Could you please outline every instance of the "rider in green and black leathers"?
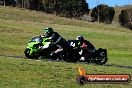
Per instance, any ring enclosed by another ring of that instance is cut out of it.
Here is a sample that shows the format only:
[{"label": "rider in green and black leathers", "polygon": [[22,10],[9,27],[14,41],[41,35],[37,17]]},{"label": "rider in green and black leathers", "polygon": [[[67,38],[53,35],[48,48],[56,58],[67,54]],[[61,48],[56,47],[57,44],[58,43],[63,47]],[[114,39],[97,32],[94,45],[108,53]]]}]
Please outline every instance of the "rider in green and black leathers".
[{"label": "rider in green and black leathers", "polygon": [[62,35],[61,37],[57,32],[54,32],[52,28],[48,27],[50,28],[46,28],[44,29],[46,34],[45,37],[50,38],[53,43],[53,44],[58,45],[62,46],[60,47],[65,47],[66,45],[65,46],[66,42],[66,41],[63,37],[62,39]]},{"label": "rider in green and black leathers", "polygon": [[67,47],[67,43],[65,39],[56,32],[54,32],[52,28],[48,27],[50,28],[45,28],[44,30],[46,35],[45,36],[45,37],[50,38],[50,39],[52,43],[51,47],[53,45],[55,45],[59,48],[57,50],[52,52],[51,55],[55,55],[55,52],[57,54],[58,53],[63,50],[63,49]]}]

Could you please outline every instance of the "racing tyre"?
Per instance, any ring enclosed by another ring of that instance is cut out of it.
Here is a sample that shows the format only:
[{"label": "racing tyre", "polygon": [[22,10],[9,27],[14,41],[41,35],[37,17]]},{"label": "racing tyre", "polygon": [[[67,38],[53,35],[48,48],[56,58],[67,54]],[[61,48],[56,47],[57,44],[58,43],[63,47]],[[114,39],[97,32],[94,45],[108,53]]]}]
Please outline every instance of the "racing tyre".
[{"label": "racing tyre", "polygon": [[39,57],[39,55],[37,54],[35,54],[31,56],[30,53],[30,49],[28,48],[26,48],[24,52],[25,56],[29,59],[38,59]]},{"label": "racing tyre", "polygon": [[99,48],[97,52],[97,56],[95,60],[95,63],[99,65],[102,65],[106,63],[108,59],[107,56],[107,51],[108,50],[104,49]]}]

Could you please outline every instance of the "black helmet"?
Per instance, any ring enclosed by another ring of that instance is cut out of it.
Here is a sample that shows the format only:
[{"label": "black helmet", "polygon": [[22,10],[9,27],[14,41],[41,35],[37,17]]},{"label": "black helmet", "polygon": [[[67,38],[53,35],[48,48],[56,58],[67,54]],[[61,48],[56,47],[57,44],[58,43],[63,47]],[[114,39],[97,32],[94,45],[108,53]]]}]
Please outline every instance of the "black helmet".
[{"label": "black helmet", "polygon": [[49,27],[50,28],[45,28],[44,30],[46,34],[52,34],[53,33],[53,29]]},{"label": "black helmet", "polygon": [[84,40],[83,36],[77,36],[76,40],[84,41]]}]

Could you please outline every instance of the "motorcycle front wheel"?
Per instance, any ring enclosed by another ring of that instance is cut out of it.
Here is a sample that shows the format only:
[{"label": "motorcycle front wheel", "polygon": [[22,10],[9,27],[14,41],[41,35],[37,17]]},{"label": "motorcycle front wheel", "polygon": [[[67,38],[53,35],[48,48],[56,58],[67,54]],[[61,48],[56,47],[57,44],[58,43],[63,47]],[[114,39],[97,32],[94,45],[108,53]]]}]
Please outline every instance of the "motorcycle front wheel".
[{"label": "motorcycle front wheel", "polygon": [[24,52],[25,56],[29,59],[38,59],[39,57],[39,55],[37,54],[30,55],[30,50],[32,49],[26,48]]}]

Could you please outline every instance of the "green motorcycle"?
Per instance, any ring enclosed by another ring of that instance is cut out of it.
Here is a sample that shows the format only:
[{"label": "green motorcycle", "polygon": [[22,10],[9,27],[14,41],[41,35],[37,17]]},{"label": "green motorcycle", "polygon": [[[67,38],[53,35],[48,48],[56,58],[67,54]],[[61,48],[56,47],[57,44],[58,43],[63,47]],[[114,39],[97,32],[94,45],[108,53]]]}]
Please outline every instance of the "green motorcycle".
[{"label": "green motorcycle", "polygon": [[41,56],[50,56],[49,53],[50,55],[51,48],[49,48],[49,47],[51,43],[50,38],[48,38],[40,36],[36,36],[32,38],[29,42],[24,52],[26,57],[30,59],[37,59]]}]

